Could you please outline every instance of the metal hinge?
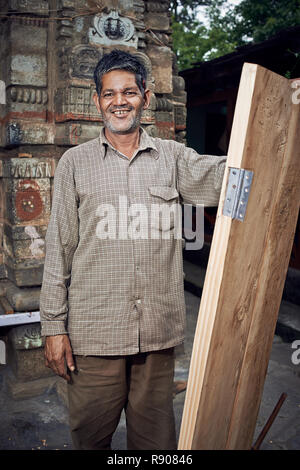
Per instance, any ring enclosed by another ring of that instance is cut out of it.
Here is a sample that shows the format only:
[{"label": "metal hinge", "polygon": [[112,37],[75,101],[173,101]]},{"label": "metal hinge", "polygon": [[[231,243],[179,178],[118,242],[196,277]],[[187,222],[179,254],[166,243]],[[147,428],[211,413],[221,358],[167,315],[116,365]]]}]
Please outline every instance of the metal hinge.
[{"label": "metal hinge", "polygon": [[227,188],[225,201],[223,209],[223,215],[236,219],[240,221],[244,221],[244,220],[253,177],[253,172],[248,170],[233,168],[229,168],[229,172]]}]

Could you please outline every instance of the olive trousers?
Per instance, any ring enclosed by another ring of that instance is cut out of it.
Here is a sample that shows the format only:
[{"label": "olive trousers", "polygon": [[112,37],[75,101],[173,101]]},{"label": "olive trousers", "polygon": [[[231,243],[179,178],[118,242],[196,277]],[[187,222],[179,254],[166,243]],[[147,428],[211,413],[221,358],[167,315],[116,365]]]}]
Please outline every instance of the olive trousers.
[{"label": "olive trousers", "polygon": [[173,450],[177,448],[173,404],[174,354],[174,347],[164,350],[125,356],[75,356],[76,371],[71,372],[71,381],[68,385],[69,413],[71,435],[75,449],[89,450],[110,449],[113,435],[118,425],[122,411],[125,409],[127,434],[127,450]]}]

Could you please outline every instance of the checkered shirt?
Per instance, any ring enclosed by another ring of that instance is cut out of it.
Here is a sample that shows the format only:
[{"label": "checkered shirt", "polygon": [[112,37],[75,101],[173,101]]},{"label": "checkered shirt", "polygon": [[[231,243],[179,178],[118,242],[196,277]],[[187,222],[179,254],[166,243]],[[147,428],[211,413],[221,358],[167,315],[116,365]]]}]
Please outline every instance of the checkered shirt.
[{"label": "checkered shirt", "polygon": [[54,188],[51,214],[46,236],[46,252],[40,300],[41,329],[43,336],[62,334],[68,334],[71,342],[73,353],[80,355],[125,355],[168,348],[183,343],[186,318],[184,292],[182,254],[183,244],[181,238],[174,235],[175,226],[170,215],[168,231],[162,215],[158,220],[152,217],[152,208],[161,204],[166,208],[184,203],[217,207],[224,173],[226,157],[202,155],[176,141],[150,137],[145,131],[141,130],[139,148],[130,159],[114,149],[106,139],[103,128],[98,138],[67,150],[59,160],[54,177]]}]

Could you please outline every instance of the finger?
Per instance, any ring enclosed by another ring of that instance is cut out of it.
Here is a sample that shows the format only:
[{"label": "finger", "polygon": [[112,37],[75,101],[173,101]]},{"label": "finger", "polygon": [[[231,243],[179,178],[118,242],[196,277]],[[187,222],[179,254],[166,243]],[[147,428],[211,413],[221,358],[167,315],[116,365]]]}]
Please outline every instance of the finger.
[{"label": "finger", "polygon": [[66,362],[69,369],[73,372],[75,369],[74,361],[72,351],[71,349],[70,349],[66,351]]},{"label": "finger", "polygon": [[57,375],[58,375],[68,381],[72,380],[67,372],[66,364],[64,358],[63,360],[57,361],[55,367],[56,365]]}]

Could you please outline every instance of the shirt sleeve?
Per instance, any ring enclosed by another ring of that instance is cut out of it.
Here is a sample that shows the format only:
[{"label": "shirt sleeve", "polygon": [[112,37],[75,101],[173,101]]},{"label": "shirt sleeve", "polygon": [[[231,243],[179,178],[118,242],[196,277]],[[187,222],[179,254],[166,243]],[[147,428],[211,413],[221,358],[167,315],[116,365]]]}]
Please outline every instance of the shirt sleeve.
[{"label": "shirt sleeve", "polygon": [[42,285],[40,297],[40,308],[41,330],[42,336],[54,335],[67,333],[66,323],[68,314],[68,299],[67,290],[71,275],[71,269],[73,256],[79,241],[78,204],[78,196],[76,191],[72,166],[68,160],[61,157],[56,169],[54,177],[54,187],[50,220],[48,226],[45,241],[46,250]]},{"label": "shirt sleeve", "polygon": [[218,206],[226,162],[226,156],[201,155],[191,148],[183,146],[177,161],[178,169],[178,189],[184,203],[195,205],[203,205],[207,207],[213,207]]}]

